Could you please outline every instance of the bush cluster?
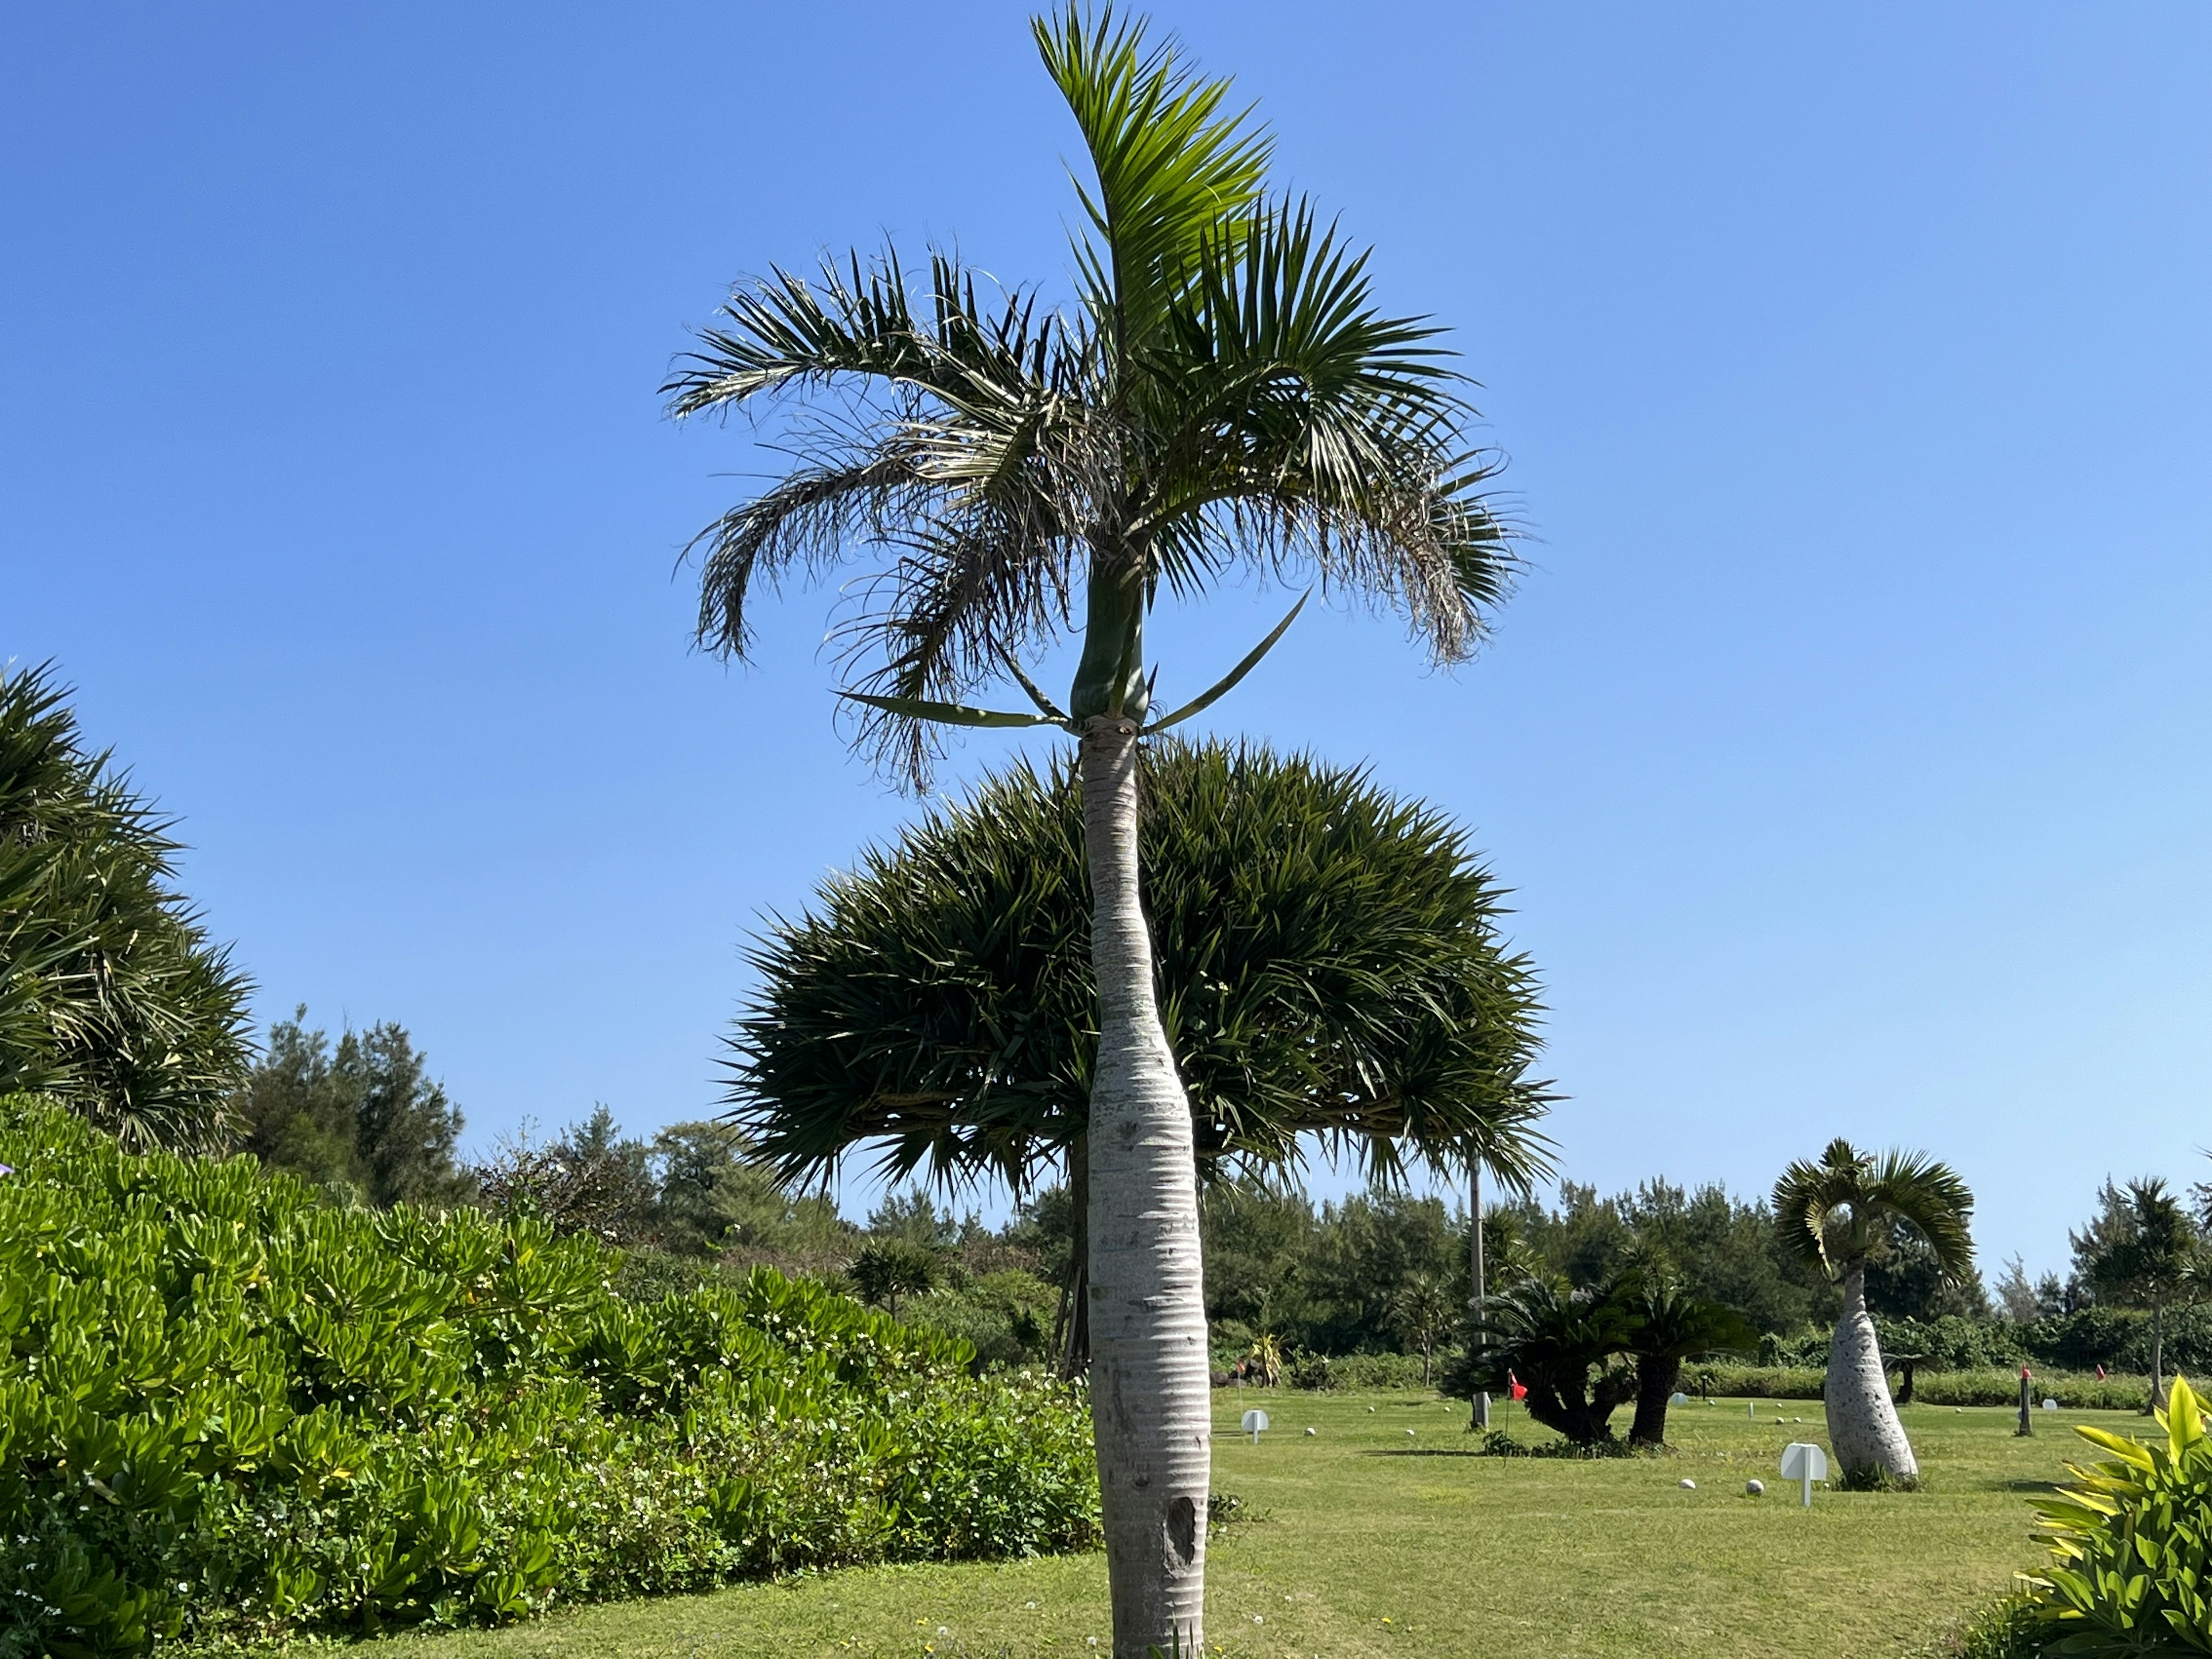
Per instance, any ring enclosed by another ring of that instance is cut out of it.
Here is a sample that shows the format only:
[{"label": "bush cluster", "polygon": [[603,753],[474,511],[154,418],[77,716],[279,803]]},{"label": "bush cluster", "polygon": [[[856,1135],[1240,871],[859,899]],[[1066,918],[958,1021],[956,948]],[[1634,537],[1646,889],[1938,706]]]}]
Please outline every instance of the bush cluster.
[{"label": "bush cluster", "polygon": [[[2151,1365],[2151,1316],[2141,1310],[2093,1305],[2069,1314],[2053,1314],[2025,1322],[1948,1315],[1927,1320],[1875,1318],[1878,1336],[1885,1355],[1919,1354],[1918,1374],[2016,1369],[2022,1364],[2060,1372],[2093,1372],[2100,1364],[2111,1370],[2147,1375]],[[2212,1306],[2170,1309],[2166,1314],[2162,1361],[2166,1370],[2212,1371]],[[1759,1359],[1764,1367],[1825,1369],[1832,1333],[1821,1327],[1791,1334],[1769,1334],[1762,1340]]]},{"label": "bush cluster", "polygon": [[134,1154],[55,1106],[0,1100],[0,1649],[81,1658],[142,1650],[161,1637],[501,1620],[567,1600],[695,1589],[784,1569],[869,1560],[986,1557],[1084,1547],[1096,1537],[1097,1495],[1085,1413],[1067,1391],[1018,1377],[977,1377],[966,1343],[900,1326],[824,1289],[758,1269],[740,1287],[701,1288],[641,1304],[614,1293],[615,1254],[526,1218],[339,1209],[294,1178],[262,1173],[252,1162]]},{"label": "bush cluster", "polygon": [[[1698,1366],[1686,1374],[1686,1385],[1724,1397],[1821,1400],[1826,1371],[1812,1367],[1751,1367],[1718,1364]],[[2101,1379],[2091,1375],[2038,1370],[2033,1376],[2033,1399],[2055,1398],[2067,1409],[2141,1410],[2148,1399],[2148,1378],[2141,1376],[2112,1376]],[[1913,1396],[1916,1403],[1940,1406],[2012,1406],[2018,1401],[2019,1375],[2015,1369],[1963,1371],[1918,1371]]]},{"label": "bush cluster", "polygon": [[1292,1358],[1284,1377],[1289,1387],[1307,1390],[1375,1389],[1412,1390],[1424,1389],[1422,1358],[1417,1354],[1358,1353],[1347,1355],[1303,1354]]}]

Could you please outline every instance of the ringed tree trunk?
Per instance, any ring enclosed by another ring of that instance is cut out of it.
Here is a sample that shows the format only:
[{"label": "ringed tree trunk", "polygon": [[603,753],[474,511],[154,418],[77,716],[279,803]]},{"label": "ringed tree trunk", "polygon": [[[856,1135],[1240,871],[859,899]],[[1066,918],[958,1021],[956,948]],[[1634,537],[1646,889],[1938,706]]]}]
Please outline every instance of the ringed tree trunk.
[{"label": "ringed tree trunk", "polygon": [[1638,1389],[1634,1415],[1629,1434],[1631,1444],[1658,1446],[1664,1444],[1666,1418],[1671,1397],[1677,1389],[1682,1363],[1681,1357],[1670,1355],[1638,1356],[1637,1369]]},{"label": "ringed tree trunk", "polygon": [[1917,1461],[1892,1403],[1876,1334],[1864,1301],[1863,1263],[1853,1266],[1842,1281],[1843,1310],[1835,1330],[1824,1389],[1826,1423],[1839,1474],[1849,1477],[1874,1470],[1897,1480],[1917,1478]]},{"label": "ringed tree trunk", "polygon": [[1113,1616],[1114,1659],[1146,1659],[1149,1650],[1203,1652],[1204,1553],[1209,1474],[1211,1401],[1191,1115],[1157,1008],[1152,945],[1139,898],[1136,723],[1113,714],[1083,721],[1080,762],[1087,856],[1093,895],[1092,954],[1101,1014],[1089,1127],[1089,1310],[1092,1413]]}]

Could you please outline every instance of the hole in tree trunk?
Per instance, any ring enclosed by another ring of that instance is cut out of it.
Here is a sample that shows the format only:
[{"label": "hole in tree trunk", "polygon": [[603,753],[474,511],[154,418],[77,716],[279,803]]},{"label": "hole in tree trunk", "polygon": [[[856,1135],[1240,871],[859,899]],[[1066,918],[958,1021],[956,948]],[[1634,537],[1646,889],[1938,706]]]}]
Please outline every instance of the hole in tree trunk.
[{"label": "hole in tree trunk", "polygon": [[1188,1565],[1194,1559],[1196,1547],[1196,1509],[1193,1499],[1187,1495],[1175,1498],[1169,1506],[1166,1520],[1168,1540],[1182,1564]]}]

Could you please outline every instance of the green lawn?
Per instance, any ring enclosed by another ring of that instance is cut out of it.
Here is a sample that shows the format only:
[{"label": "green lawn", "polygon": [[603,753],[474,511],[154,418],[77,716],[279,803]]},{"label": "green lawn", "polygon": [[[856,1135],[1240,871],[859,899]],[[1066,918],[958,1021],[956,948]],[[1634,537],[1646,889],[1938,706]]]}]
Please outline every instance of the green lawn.
[{"label": "green lawn", "polygon": [[[1851,1659],[1900,1654],[1940,1634],[2035,1559],[2026,1503],[2083,1443],[2064,1429],[2076,1420],[2139,1433],[2145,1419],[2119,1413],[2038,1413],[2036,1437],[2015,1440],[2011,1412],[1912,1407],[1903,1413],[1929,1483],[1916,1494],[1818,1493],[1809,1513],[1775,1474],[1779,1449],[1793,1437],[1824,1441],[1818,1402],[1762,1401],[1754,1422],[1742,1401],[1676,1409],[1672,1456],[1595,1462],[1470,1456],[1462,1405],[1430,1398],[1220,1392],[1216,1398],[1216,1490],[1236,1494],[1264,1518],[1231,1527],[1209,1546],[1209,1644],[1235,1659],[1425,1654],[1524,1659],[1606,1656]],[[610,1659],[840,1653],[900,1658],[1086,1654],[1107,1632],[1103,1561],[1096,1555],[998,1565],[857,1570],[696,1596],[586,1608],[505,1631],[395,1640],[390,1659]],[[1257,1403],[1276,1425],[1256,1449],[1235,1431],[1241,1411]],[[1521,1438],[1545,1438],[1510,1409],[1499,1422]],[[1761,1499],[1741,1495],[1752,1476],[1768,1483]]]}]

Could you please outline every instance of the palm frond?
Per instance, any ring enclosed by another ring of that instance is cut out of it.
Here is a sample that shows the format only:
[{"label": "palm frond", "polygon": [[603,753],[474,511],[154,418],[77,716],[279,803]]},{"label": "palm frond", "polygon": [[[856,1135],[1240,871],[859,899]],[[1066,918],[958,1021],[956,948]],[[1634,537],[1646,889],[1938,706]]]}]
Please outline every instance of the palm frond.
[{"label": "palm frond", "polygon": [[1074,182],[1097,240],[1078,244],[1079,264],[1097,324],[1126,352],[1147,340],[1188,286],[1206,240],[1241,221],[1261,196],[1273,147],[1267,133],[1249,125],[1250,110],[1224,113],[1231,82],[1196,76],[1183,62],[1173,38],[1148,46],[1143,21],[1117,21],[1109,6],[1088,22],[1073,3],[1064,13],[1032,22],[1040,55],[1076,118],[1093,168],[1093,183]]},{"label": "palm frond", "polygon": [[1919,1153],[1894,1149],[1878,1157],[1861,1152],[1842,1137],[1831,1141],[1818,1162],[1792,1162],[1777,1182],[1771,1204],[1784,1247],[1808,1264],[1839,1278],[1860,1265],[1879,1247],[1891,1224],[1900,1220],[1922,1234],[1946,1275],[1960,1276],[1972,1267],[1973,1251],[1969,1224],[1973,1200],[1964,1182],[1948,1166]]},{"label": "palm frond", "polygon": [[1960,1279],[1972,1268],[1974,1249],[1970,1224],[1974,1200],[1965,1181],[1948,1165],[1919,1152],[1893,1149],[1878,1158],[1867,1182],[1865,1201],[1869,1207],[1908,1223],[1927,1243],[1945,1276]]},{"label": "palm frond", "polygon": [[1425,319],[1383,317],[1370,303],[1364,254],[1347,250],[1304,202],[1285,202],[1256,217],[1245,233],[1208,240],[1189,296],[1174,312],[1172,336],[1145,360],[1148,424],[1160,434],[1143,471],[1150,484],[1137,531],[1153,538],[1163,578],[1180,592],[1195,587],[1223,563],[1250,555],[1310,562],[1324,586],[1346,586],[1405,612],[1441,661],[1462,659],[1480,639],[1486,612],[1507,597],[1516,567],[1512,530],[1481,492],[1498,466],[1462,436],[1474,417]]}]

